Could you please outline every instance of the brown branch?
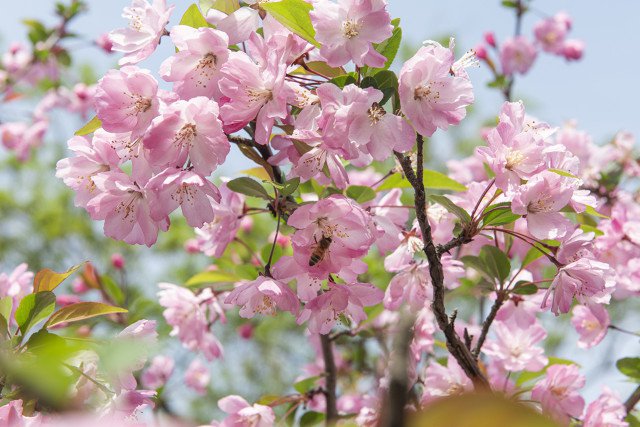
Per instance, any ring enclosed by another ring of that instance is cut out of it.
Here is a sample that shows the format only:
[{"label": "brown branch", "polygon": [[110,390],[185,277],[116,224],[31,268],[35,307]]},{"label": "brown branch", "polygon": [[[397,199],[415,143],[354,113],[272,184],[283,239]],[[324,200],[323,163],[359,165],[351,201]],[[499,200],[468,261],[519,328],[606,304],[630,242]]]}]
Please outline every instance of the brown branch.
[{"label": "brown branch", "polygon": [[490,328],[499,310],[504,302],[504,297],[503,292],[499,291],[497,294],[496,299],[487,317],[483,322],[482,329],[475,347],[472,353],[477,360],[483,345],[485,341]]},{"label": "brown branch", "polygon": [[[449,319],[444,303],[445,292],[444,281],[444,275],[440,256],[432,238],[431,229],[426,212],[426,197],[423,176],[416,176],[412,168],[410,159],[399,153],[395,152],[397,158],[407,179],[414,189],[415,197],[416,216],[421,230],[424,244],[423,250],[428,260],[431,280],[433,289],[433,300],[431,306],[439,327],[444,333],[448,350],[454,357],[465,373],[473,381],[475,388],[489,388],[488,381],[482,373],[475,358],[455,331],[454,321]],[[418,135],[417,140],[419,157],[423,151],[420,146],[424,143],[422,137]],[[423,172],[420,164],[423,159],[419,158],[418,167],[418,171]]]},{"label": "brown branch", "polygon": [[324,392],[326,400],[326,426],[333,426],[338,420],[336,389],[337,381],[337,372],[334,358],[332,342],[329,335],[320,335],[321,344],[326,376],[325,381],[325,390]]},{"label": "brown branch", "polygon": [[640,400],[640,387],[639,385],[627,399],[624,404],[627,415],[628,414],[634,409],[636,405]]}]

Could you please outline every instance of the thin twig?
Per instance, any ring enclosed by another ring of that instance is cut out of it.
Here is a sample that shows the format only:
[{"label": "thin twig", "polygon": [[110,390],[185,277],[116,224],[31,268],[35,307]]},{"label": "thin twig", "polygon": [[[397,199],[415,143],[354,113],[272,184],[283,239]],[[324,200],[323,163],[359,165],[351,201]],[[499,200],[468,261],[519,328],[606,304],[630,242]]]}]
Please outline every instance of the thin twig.
[{"label": "thin twig", "polygon": [[325,380],[326,416],[326,426],[332,426],[337,422],[338,418],[336,389],[337,385],[337,373],[333,351],[332,341],[330,339],[329,335],[320,335],[321,344],[326,376]]}]

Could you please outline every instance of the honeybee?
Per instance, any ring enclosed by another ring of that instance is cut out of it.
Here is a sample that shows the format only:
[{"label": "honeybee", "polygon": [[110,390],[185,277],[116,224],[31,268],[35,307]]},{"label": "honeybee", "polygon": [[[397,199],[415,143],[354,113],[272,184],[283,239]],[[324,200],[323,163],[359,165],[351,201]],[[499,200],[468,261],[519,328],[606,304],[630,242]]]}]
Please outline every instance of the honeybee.
[{"label": "honeybee", "polygon": [[319,242],[314,235],[314,239],[316,242],[313,246],[312,252],[309,261],[309,266],[313,266],[317,264],[323,260],[332,242],[332,238],[328,237],[323,234],[323,235]]}]

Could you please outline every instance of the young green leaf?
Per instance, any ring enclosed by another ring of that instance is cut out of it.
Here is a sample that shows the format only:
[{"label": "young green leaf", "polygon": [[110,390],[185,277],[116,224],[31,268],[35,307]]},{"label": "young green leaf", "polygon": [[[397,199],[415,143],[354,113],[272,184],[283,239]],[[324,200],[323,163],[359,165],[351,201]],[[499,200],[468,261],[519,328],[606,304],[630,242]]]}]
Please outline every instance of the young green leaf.
[{"label": "young green leaf", "polygon": [[235,192],[247,195],[247,196],[261,198],[267,200],[272,200],[272,198],[267,191],[261,184],[254,180],[248,177],[241,177],[232,180],[227,183],[227,187],[231,190]]},{"label": "young green leaf", "polygon": [[199,8],[197,4],[192,4],[185,12],[180,20],[179,24],[189,26],[195,28],[205,27],[209,27],[209,25]]},{"label": "young green leaf", "polygon": [[82,127],[75,132],[74,135],[79,136],[84,136],[92,133],[96,130],[100,128],[102,124],[100,120],[97,116],[95,116],[88,122]]},{"label": "young green leaf", "polygon": [[467,224],[471,222],[471,218],[469,214],[462,208],[456,205],[455,203],[445,196],[441,195],[431,195],[427,197],[429,200],[442,206],[448,211],[453,214],[457,216],[462,222],[462,223]]},{"label": "young green leaf", "polygon": [[260,6],[276,20],[295,34],[317,47],[321,47],[315,39],[315,30],[312,25],[309,13],[313,6],[303,0],[283,0],[275,2],[261,2]]},{"label": "young green leaf", "polygon": [[283,187],[280,191],[281,196],[286,197],[294,193],[298,187],[300,183],[300,179],[299,177],[295,177],[291,179],[287,181],[286,181]]},{"label": "young green leaf", "polygon": [[346,193],[347,197],[352,199],[359,203],[363,203],[372,200],[376,197],[376,192],[369,187],[365,186],[352,185],[347,188]]},{"label": "young green leaf", "polygon": [[504,283],[509,276],[511,269],[510,259],[501,250],[494,246],[490,245],[486,245],[481,249],[479,257],[487,267],[487,269],[500,283]]},{"label": "young green leaf", "polygon": [[448,190],[457,191],[466,191],[467,187],[454,180],[446,175],[439,172],[433,170],[425,169],[424,172],[424,184],[426,189]]},{"label": "young green leaf", "polygon": [[55,308],[55,303],[56,299],[54,294],[48,290],[40,292],[29,294],[22,298],[15,312],[15,319],[23,336],[36,324],[47,317],[52,314]]},{"label": "young green leaf", "polygon": [[185,284],[188,287],[201,285],[204,284],[225,282],[226,283],[233,283],[241,279],[238,276],[233,274],[217,271],[206,271],[197,274],[190,278]]},{"label": "young green leaf", "polygon": [[638,380],[640,380],[640,358],[636,357],[629,357],[620,359],[616,362],[616,366],[619,371],[628,377]]},{"label": "young green leaf", "polygon": [[63,273],[59,273],[49,269],[44,269],[37,272],[34,278],[34,287],[33,285],[34,292],[47,291],[53,291],[58,286],[67,278],[81,267],[84,263],[73,266]]}]

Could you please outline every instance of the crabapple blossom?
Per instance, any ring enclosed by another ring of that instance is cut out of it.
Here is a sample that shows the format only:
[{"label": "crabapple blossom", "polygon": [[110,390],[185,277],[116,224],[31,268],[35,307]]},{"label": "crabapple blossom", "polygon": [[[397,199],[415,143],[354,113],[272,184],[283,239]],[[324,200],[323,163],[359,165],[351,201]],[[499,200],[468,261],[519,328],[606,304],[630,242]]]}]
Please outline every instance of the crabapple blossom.
[{"label": "crabapple blossom", "polygon": [[92,218],[96,220],[104,220],[104,231],[107,236],[124,241],[130,244],[144,244],[150,247],[156,242],[159,230],[166,231],[169,226],[169,219],[165,217],[154,220],[151,215],[148,190],[142,187],[129,176],[118,169],[96,174],[92,177],[92,181],[96,188],[96,193],[87,204],[87,209]]},{"label": "crabapple blossom", "polygon": [[453,396],[469,391],[473,390],[473,384],[456,361],[454,357],[449,354],[446,367],[435,361],[431,361],[425,370],[425,376],[424,381],[426,385],[420,403],[425,404],[442,397]]},{"label": "crabapple blossom", "polygon": [[158,295],[160,305],[164,307],[163,315],[168,324],[172,326],[171,336],[177,336],[186,348],[193,351],[200,350],[209,361],[222,356],[222,347],[215,336],[209,330],[209,323],[215,321],[219,315],[225,321],[224,314],[211,290],[207,288],[197,295],[187,289],[168,283],[160,283]]},{"label": "crabapple blossom", "polygon": [[34,275],[35,274],[28,270],[28,265],[25,263],[20,263],[12,272],[8,274],[4,272],[0,273],[0,297],[11,297],[13,303],[13,307],[17,307],[18,302],[26,295],[29,293],[29,288],[31,285]]},{"label": "crabapple blossom", "polygon": [[219,186],[220,196],[220,203],[213,203],[214,216],[213,221],[205,224],[200,228],[196,229],[198,249],[208,256],[212,256],[217,258],[221,256],[230,242],[234,240],[242,222],[241,218],[244,210],[244,197],[238,193],[229,190],[225,183]]},{"label": "crabapple blossom", "polygon": [[171,357],[162,355],[158,355],[153,358],[148,368],[142,373],[140,378],[143,386],[148,389],[157,389],[163,387],[173,372],[175,363]]},{"label": "crabapple blossom", "polygon": [[474,102],[474,97],[471,83],[465,71],[461,69],[452,74],[454,66],[453,38],[448,49],[435,42],[430,42],[425,46],[419,49],[417,53],[403,65],[399,75],[399,94],[402,111],[413,125],[417,132],[425,136],[431,136],[437,128],[447,130],[450,125],[457,125],[466,115],[466,107]]},{"label": "crabapple blossom", "polygon": [[583,420],[583,427],[628,427],[629,423],[625,421],[627,414],[625,407],[617,392],[605,386],[600,396],[594,401],[588,405]]},{"label": "crabapple blossom", "polygon": [[357,66],[361,67],[365,65],[378,68],[383,67],[387,59],[375,50],[373,43],[380,43],[391,37],[393,28],[390,16],[386,9],[386,0],[340,0],[336,3],[324,0],[314,0],[314,9],[309,13],[316,32],[316,38],[321,45],[320,53],[326,60],[329,65],[335,67],[341,66],[351,61]]},{"label": "crabapple blossom", "polygon": [[590,302],[599,303],[607,303],[609,300],[609,295],[612,279],[609,265],[598,261],[586,258],[581,258],[576,261],[561,267],[552,282],[546,293],[542,303],[542,307],[549,307],[549,301],[548,300],[552,292],[551,311],[556,314],[568,312],[575,297],[579,302],[584,303]]},{"label": "crabapple blossom", "polygon": [[129,20],[129,27],[115,30],[109,33],[109,39],[112,44],[109,50],[126,53],[119,61],[119,65],[135,64],[149,57],[155,50],[165,32],[165,26],[168,22],[174,6],[166,7],[166,0],[154,0],[150,5],[147,0],[132,0],[131,6],[125,7],[122,17]]},{"label": "crabapple blossom", "polygon": [[585,44],[582,40],[570,39],[571,40],[566,40],[563,46],[562,53],[566,60],[573,61],[581,59],[584,54]]},{"label": "crabapple blossom", "polygon": [[223,11],[212,8],[207,12],[206,20],[218,30],[223,32],[228,36],[228,45],[234,45],[248,40],[251,34],[259,28],[260,22],[259,12],[251,7],[241,7],[228,15]]},{"label": "crabapple blossom", "polygon": [[205,96],[218,100],[220,96],[218,81],[221,77],[220,70],[227,59],[229,54],[228,46],[229,42],[227,34],[221,31],[210,28],[200,28],[196,29],[185,25],[177,25],[171,29],[171,38],[174,44],[179,51],[174,55],[163,62],[160,68],[160,74],[165,81],[174,82],[173,90],[184,99],[188,99],[198,96]]},{"label": "crabapple blossom", "polygon": [[564,40],[571,26],[570,18],[564,13],[560,12],[554,16],[540,21],[534,26],[533,31],[537,41],[545,52],[557,54],[562,54],[564,44]]},{"label": "crabapple blossom", "polygon": [[207,387],[210,383],[211,375],[209,370],[200,360],[196,358],[190,364],[186,370],[184,380],[186,385],[200,395],[206,395],[207,391]]},{"label": "crabapple blossom", "polygon": [[[378,234],[370,215],[352,200],[340,195],[333,195],[315,203],[301,206],[289,217],[287,224],[297,229],[291,239],[294,252],[294,257],[298,265],[317,277],[325,276],[330,273],[339,273],[343,268],[351,265],[353,261],[365,255],[375,240]],[[322,239],[332,239],[321,260],[315,265],[311,265],[310,259],[315,248]]]},{"label": "crabapple blossom", "polygon": [[299,312],[299,302],[294,292],[285,284],[277,280],[264,276],[260,276],[256,280],[251,282],[238,284],[236,288],[228,294],[225,300],[225,304],[234,304],[242,307],[240,310],[240,316],[246,318],[253,318],[257,312],[265,315],[275,315],[277,309],[288,311],[295,315]]},{"label": "crabapple blossom", "polygon": [[132,132],[133,136],[142,135],[158,113],[159,108],[158,91],[158,83],[148,70],[141,69],[136,66],[126,66],[118,70],[109,70],[103,78],[98,82],[95,99],[96,116],[100,119],[103,130],[110,132]]},{"label": "crabapple blossom", "polygon": [[[287,66],[282,57],[284,52],[277,50],[268,50],[266,62],[262,64],[256,63],[250,56],[243,52],[231,52],[227,61],[221,68],[222,77],[219,82],[219,87],[222,94],[228,101],[224,102],[220,110],[220,115],[226,133],[232,133],[241,129],[248,124],[251,120],[256,119],[255,141],[260,144],[268,144],[273,125],[277,119],[284,119],[287,115],[287,103],[293,96],[293,92],[284,80]],[[250,40],[256,45],[262,47],[264,42],[254,33]]]},{"label": "crabapple blossom", "polygon": [[366,306],[371,306],[381,302],[384,293],[372,285],[364,283],[353,283],[345,285],[334,283],[329,283],[329,289],[307,303],[298,317],[298,324],[309,322],[308,326],[310,333],[328,334],[341,315],[345,315],[355,323],[359,323],[366,319],[366,315],[363,309]]},{"label": "crabapple blossom", "polygon": [[218,103],[205,97],[195,97],[187,101],[181,100],[175,102],[162,111],[161,115],[155,118],[143,140],[150,164],[160,170],[170,167],[183,167],[188,159],[193,166],[193,171],[203,176],[207,176],[223,163],[230,150],[230,145],[222,129],[221,123],[218,117],[219,112]]},{"label": "crabapple blossom", "polygon": [[502,66],[502,70],[505,75],[512,75],[516,73],[522,74],[526,74],[533,64],[537,56],[537,50],[534,44],[525,36],[516,36],[505,40],[500,47],[500,61]]},{"label": "crabapple blossom", "polygon": [[96,138],[91,142],[87,137],[79,136],[74,136],[67,143],[70,150],[74,153],[73,157],[62,159],[57,162],[56,169],[56,177],[61,178],[66,185],[75,190],[75,206],[86,207],[88,203],[96,194],[97,187],[92,179],[96,174],[109,171],[113,168],[117,168],[120,163],[120,159],[114,148],[103,140]]},{"label": "crabapple blossom", "polygon": [[276,418],[272,408],[271,407],[258,404],[250,405],[246,400],[239,396],[235,395],[231,395],[223,398],[218,401],[218,407],[228,415],[222,422],[214,422],[213,425],[219,427],[270,427],[274,425]]},{"label": "crabapple blossom", "polygon": [[153,219],[158,220],[166,217],[179,206],[189,225],[193,227],[200,227],[214,219],[214,213],[213,202],[220,202],[221,196],[217,187],[208,180],[197,173],[192,171],[170,168],[155,176],[148,182],[147,187],[151,193],[151,215]]},{"label": "crabapple blossom", "polygon": [[608,311],[604,306],[597,304],[590,304],[586,305],[577,305],[573,308],[571,322],[574,327],[580,336],[578,342],[578,346],[582,348],[590,348],[600,343],[607,333],[610,322]]},{"label": "crabapple blossom", "polygon": [[585,403],[578,391],[585,385],[585,377],[579,372],[579,368],[575,365],[553,365],[548,367],[545,377],[534,386],[531,395],[532,399],[540,402],[544,411],[550,414],[556,419],[564,424],[568,424],[570,417],[579,417],[582,413]]},{"label": "crabapple blossom", "polygon": [[545,338],[547,334],[543,327],[536,323],[532,324],[527,328],[514,328],[511,324],[503,322],[495,322],[492,328],[496,336],[496,340],[488,339],[482,351],[493,359],[496,362],[500,364],[505,371],[537,371],[542,369],[546,365],[548,360],[544,355],[544,349],[535,345]]},{"label": "crabapple blossom", "polygon": [[549,171],[544,171],[532,177],[525,185],[519,187],[512,201],[512,212],[525,216],[530,234],[539,239],[554,239],[561,238],[569,232],[570,224],[568,219],[563,216],[560,210],[568,204],[575,190],[569,183],[567,178]]},{"label": "crabapple blossom", "polygon": [[430,284],[429,268],[427,263],[415,264],[407,269],[399,273],[392,278],[385,292],[384,303],[385,308],[389,310],[397,310],[404,300],[413,310],[418,310],[423,307],[432,297],[432,290]]},{"label": "crabapple blossom", "polygon": [[38,120],[29,125],[23,122],[14,122],[0,123],[0,142],[8,149],[14,152],[18,160],[23,162],[29,159],[32,150],[42,145],[43,138],[49,126],[47,121],[43,120]]}]

